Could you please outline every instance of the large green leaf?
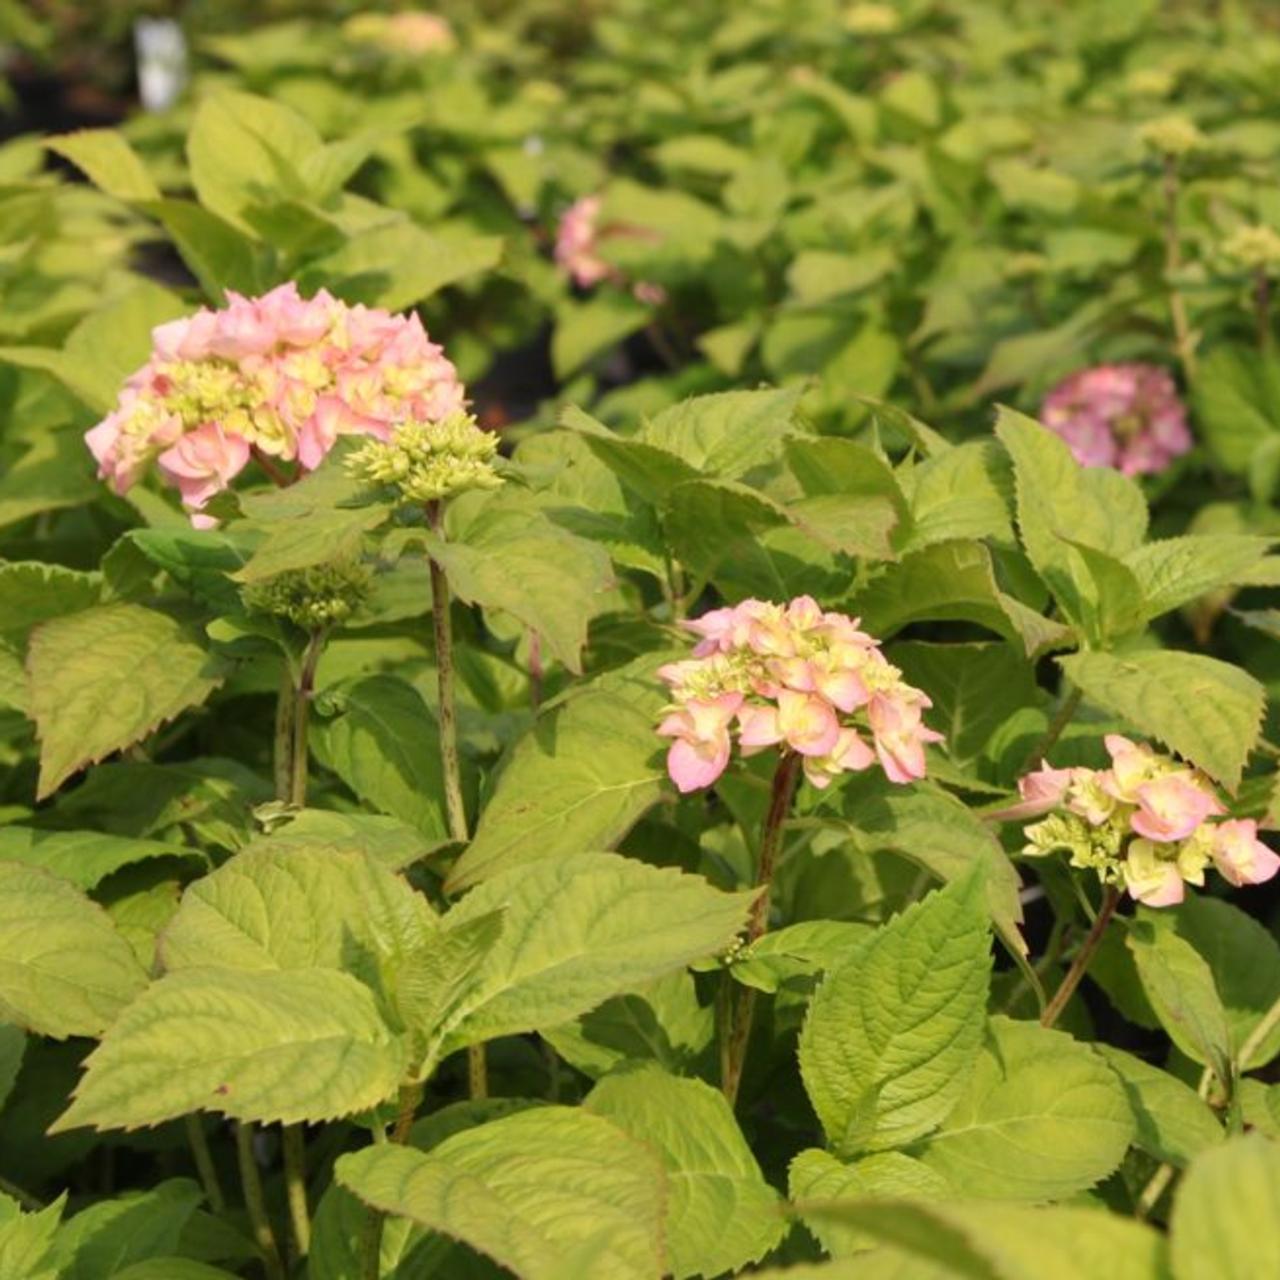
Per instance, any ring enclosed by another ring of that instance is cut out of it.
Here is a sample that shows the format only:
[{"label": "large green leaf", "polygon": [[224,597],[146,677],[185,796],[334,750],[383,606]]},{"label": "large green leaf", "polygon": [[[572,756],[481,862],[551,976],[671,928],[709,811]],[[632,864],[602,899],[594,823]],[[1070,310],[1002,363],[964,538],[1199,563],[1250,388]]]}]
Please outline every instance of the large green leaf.
[{"label": "large green leaf", "polygon": [[738,479],[756,467],[777,461],[784,438],[793,431],[793,419],[802,388],[793,388],[729,391],[694,397],[664,410],[644,425],[635,439],[675,454],[701,473],[726,479]]},{"label": "large green leaf", "polygon": [[1124,719],[1140,732],[1158,739],[1232,790],[1239,783],[1245,762],[1258,739],[1265,700],[1263,685],[1239,667],[1200,654],[1159,650],[1147,650],[1119,655],[1101,652],[1078,653],[1058,659],[1066,675],[1092,702]]},{"label": "large green leaf", "polygon": [[1156,617],[1220,587],[1247,583],[1272,546],[1271,539],[1233,534],[1205,534],[1155,541],[1136,548],[1124,558],[1139,583],[1148,617]]},{"label": "large green leaf", "polygon": [[338,712],[329,720],[318,719],[311,738],[319,761],[336,772],[358,797],[380,811],[404,821],[429,838],[442,841],[448,837],[438,739],[434,718],[414,686],[392,675],[372,675],[325,691],[325,708]]},{"label": "large green leaf", "polygon": [[[945,1178],[913,1157],[894,1151],[877,1153],[846,1164],[826,1151],[809,1148],[796,1156],[789,1168],[789,1194],[794,1201],[828,1202],[867,1197],[949,1199],[952,1191]],[[874,1243],[866,1233],[837,1220],[835,1215],[819,1215],[804,1220],[829,1254],[835,1257],[864,1252]]]},{"label": "large green leaf", "polygon": [[496,911],[505,911],[505,928],[451,1019],[447,1048],[562,1023],[617,995],[728,947],[742,926],[753,895],[724,893],[697,876],[652,867],[614,854],[576,854],[505,872],[476,887],[444,918],[451,928]]},{"label": "large green leaf", "polygon": [[56,1038],[97,1035],[110,1025],[125,1005],[146,985],[146,976],[125,939],[116,930],[106,912],[70,883],[41,869],[0,860],[0,1018]]},{"label": "large green leaf", "polygon": [[985,868],[986,903],[991,918],[1006,944],[1017,953],[1025,953],[1026,946],[1019,932],[1022,916],[1019,875],[989,827],[959,800],[930,782],[906,788],[898,787],[870,775],[844,783],[839,801],[854,844],[862,853],[892,852],[907,858],[945,881],[962,879],[979,863]]},{"label": "large green leaf", "polygon": [[1171,1255],[1175,1280],[1256,1280],[1280,1273],[1280,1145],[1256,1133],[1236,1138],[1203,1154],[1191,1165],[1177,1191],[1171,1227]]},{"label": "large green leaf", "polygon": [[44,145],[71,162],[87,176],[92,183],[107,194],[126,201],[160,199],[160,191],[138,155],[118,131],[104,128],[79,130],[47,139]]},{"label": "large green leaf", "polygon": [[300,848],[277,849],[265,842],[256,849],[242,852],[187,889],[178,912],[164,932],[160,953],[168,971],[211,965],[244,970],[343,969],[376,988],[384,968],[397,964],[436,933],[435,915],[425,897],[411,889],[405,881],[364,853]]},{"label": "large green leaf", "polygon": [[1176,931],[1176,920],[1162,918],[1158,912],[1147,911],[1129,927],[1126,943],[1135,960],[1143,988],[1164,1029],[1183,1052],[1196,1061],[1211,1068],[1221,1081],[1229,1083],[1233,1075],[1234,1046],[1226,1012],[1209,964],[1194,944]]},{"label": "large green leaf", "polygon": [[22,1213],[16,1201],[0,1193],[0,1280],[60,1280],[60,1269],[54,1249],[59,1223],[65,1204],[65,1194],[56,1201],[38,1212]]},{"label": "large green leaf", "polygon": [[0,632],[21,633],[52,618],[87,609],[99,602],[102,592],[101,575],[35,561],[0,562],[0,598],[3,602],[3,613],[0,617]]},{"label": "large green leaf", "polygon": [[893,645],[888,654],[910,683],[924,690],[934,703],[928,722],[945,734],[945,750],[958,762],[972,761],[984,752],[994,731],[1016,711],[1036,705],[1037,691],[1033,669],[1011,645],[993,643],[935,644],[915,641]]},{"label": "large green leaf", "polygon": [[185,709],[203,702],[222,680],[223,668],[186,628],[167,615],[135,604],[113,603],[52,619],[33,630],[28,657],[30,701],[41,744],[39,796],[47,796],[78,770],[140,740]]},{"label": "large green leaf", "polygon": [[427,542],[429,553],[446,569],[452,590],[466,602],[508,612],[542,638],[549,652],[576,673],[581,670],[581,653],[590,621],[604,606],[603,594],[613,581],[612,565],[605,549],[552,523],[534,505],[498,494],[451,520],[449,541],[430,536]]},{"label": "large green leaf", "polygon": [[[1188,895],[1186,901],[1170,911],[1142,911],[1158,929],[1172,927],[1180,937],[1190,943],[1208,966],[1226,1017],[1231,1047],[1237,1054],[1280,997],[1280,947],[1271,931],[1253,917],[1230,903],[1204,895]],[[1254,1070],[1266,1065],[1280,1052],[1280,1027],[1273,1026],[1263,1041],[1239,1064],[1242,1071]]]},{"label": "large green leaf", "polygon": [[[1055,1280],[1168,1280],[1163,1240],[1152,1228],[1116,1214],[1080,1207],[1041,1208],[977,1203],[939,1204],[870,1199],[800,1205],[806,1220],[827,1227],[855,1227],[930,1269],[890,1270],[872,1275],[900,1276],[903,1280]],[[850,1270],[850,1280],[863,1273]],[[831,1280],[844,1280],[834,1270]],[[779,1280],[790,1272],[777,1272]],[[824,1273],[815,1269],[814,1280]]]},{"label": "large green leaf", "polygon": [[1113,1046],[1098,1044],[1097,1049],[1120,1077],[1132,1106],[1136,1127],[1135,1145],[1156,1158],[1182,1167],[1201,1152],[1223,1140],[1223,1126],[1206,1102],[1186,1083],[1126,1052]]},{"label": "large green leaf", "polygon": [[187,969],[162,977],[126,1008],[88,1059],[72,1104],[50,1130],[60,1132],[88,1124],[100,1129],[148,1127],[199,1109],[249,1121],[314,1122],[335,1119],[378,1104],[394,1093],[406,1069],[404,1046],[381,1019],[372,993],[354,978],[332,970],[238,970],[208,967]]},{"label": "large green leaf", "polygon": [[1272,351],[1257,353],[1240,344],[1220,344],[1199,365],[1193,387],[1197,424],[1212,454],[1225,469],[1242,475],[1260,451],[1272,446],[1280,426],[1280,362]]},{"label": "large green leaf", "polygon": [[580,687],[568,700],[544,713],[507,755],[482,813],[473,841],[455,865],[447,883],[451,891],[461,890],[512,866],[616,844],[662,793],[662,742],[654,731],[665,694],[653,674],[655,662],[643,658],[632,668],[608,674]]},{"label": "large green leaf", "polygon": [[658,1152],[668,1172],[667,1235],[670,1273],[677,1278],[721,1275],[758,1260],[779,1243],[786,1230],[777,1192],[767,1184],[723,1094],[700,1081],[671,1076],[656,1065],[639,1065],[611,1074],[597,1084],[585,1103],[587,1110],[611,1120],[635,1140]]},{"label": "large green leaf", "polygon": [[698,479],[701,473],[678,454],[654,444],[618,435],[576,406],[571,406],[562,414],[561,423],[565,428],[577,432],[596,456],[616,475],[625,487],[652,506],[661,506],[668,491],[679,483]]},{"label": "large green leaf", "polygon": [[[539,1106],[454,1135],[428,1153],[386,1144],[341,1157],[334,1172],[338,1182],[378,1210],[406,1218],[465,1242],[527,1280],[565,1280],[567,1276],[593,1274],[613,1280],[653,1280],[665,1271],[663,1232],[666,1179],[658,1156],[603,1118],[578,1109]],[[586,1250],[596,1269],[589,1273],[577,1269]]]},{"label": "large green leaf", "polygon": [[854,606],[870,631],[884,639],[913,622],[936,620],[971,622],[1021,645],[1029,658],[1037,657],[1049,649],[1066,647],[1072,639],[1069,630],[1037,613],[998,587],[990,551],[979,542],[943,542],[903,557],[900,562],[891,566],[854,597]]},{"label": "large green leaf", "polygon": [[1067,1198],[1092,1186],[1116,1169],[1136,1133],[1129,1103],[1118,1077],[1097,1053],[1062,1032],[1043,1029],[1036,1024],[992,1018],[986,1045],[965,1082],[962,1096],[941,1127],[919,1151],[920,1158],[970,1197],[1034,1201]]},{"label": "large green leaf", "polygon": [[916,550],[941,542],[988,538],[1005,545],[1013,545],[1008,478],[1002,469],[1003,459],[994,440],[969,442],[946,450],[919,463],[905,475],[898,471],[910,505],[911,527],[907,549]]},{"label": "large green leaf", "polygon": [[157,858],[174,858],[199,867],[207,866],[206,856],[197,849],[171,842],[117,836],[91,831],[58,831],[16,826],[0,827],[0,859],[45,869],[87,891],[120,868]]},{"label": "large green leaf", "polygon": [[912,906],[857,947],[849,957],[828,973],[812,999],[799,1043],[800,1068],[806,1088],[832,1147],[842,1154],[901,1146],[932,1131],[946,1116],[962,1093],[982,1042],[991,964],[990,937],[981,875],[973,872]]},{"label": "large green leaf", "polygon": [[172,1179],[139,1194],[99,1201],[78,1212],[59,1231],[55,1251],[61,1262],[60,1280],[100,1280],[104,1277],[114,1277],[134,1263],[179,1252],[183,1230],[204,1197],[200,1187],[188,1179]]}]

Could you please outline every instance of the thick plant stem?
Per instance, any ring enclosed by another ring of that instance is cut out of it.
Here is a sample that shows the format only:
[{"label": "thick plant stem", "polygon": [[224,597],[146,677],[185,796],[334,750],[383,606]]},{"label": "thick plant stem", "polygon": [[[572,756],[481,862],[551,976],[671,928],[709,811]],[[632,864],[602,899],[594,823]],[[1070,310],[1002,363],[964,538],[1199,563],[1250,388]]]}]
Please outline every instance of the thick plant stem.
[{"label": "thick plant stem", "polygon": [[1082,700],[1083,694],[1081,689],[1075,688],[1062,702],[1043,737],[1039,739],[1022,763],[1018,773],[1024,774],[1041,762],[1059,739],[1072,719]]},{"label": "thick plant stem", "polygon": [[[469,839],[457,738],[455,683],[450,612],[450,592],[445,568],[432,558],[429,562],[432,594],[432,610],[438,686],[438,704],[437,719],[447,820],[451,838],[459,843]],[[468,1070],[469,1090],[471,1098],[482,1098],[488,1095],[485,1051],[482,1043],[468,1048]],[[437,535],[443,537],[443,509],[439,501],[427,504],[426,512],[429,525]]]},{"label": "thick plant stem", "polygon": [[201,1118],[198,1114],[190,1113],[184,1118],[189,1143],[200,1181],[210,1208],[216,1214],[223,1214],[226,1208],[226,1199],[217,1174]]},{"label": "thick plant stem", "polygon": [[293,709],[289,755],[290,762],[288,792],[284,798],[293,806],[300,807],[305,806],[308,778],[308,737],[311,702],[314,696],[315,674],[323,651],[326,633],[322,628],[312,633],[304,653],[297,686],[293,693]]},{"label": "thick plant stem", "polygon": [[281,685],[277,699],[272,763],[275,793],[278,800],[287,801],[291,789],[293,740],[294,736],[295,688],[289,665],[287,662],[282,673]]},{"label": "thick plant stem", "polygon": [[266,1273],[270,1280],[285,1280],[285,1273],[266,1206],[260,1174],[252,1149],[254,1127],[248,1122],[237,1122],[235,1126],[236,1149],[242,1188],[254,1238],[262,1255]]},{"label": "thick plant stem", "polygon": [[1176,279],[1182,267],[1181,236],[1178,214],[1179,180],[1177,159],[1173,156],[1165,156],[1163,186],[1165,205],[1165,266],[1166,284],[1169,291],[1169,309],[1174,332],[1176,354],[1188,383],[1194,379],[1196,371],[1194,344],[1184,300]]},{"label": "thick plant stem", "polygon": [[[788,751],[780,759],[774,773],[769,806],[761,839],[756,884],[760,890],[748,918],[746,943],[748,947],[766,933],[772,881],[781,844],[783,828],[799,778],[800,756]],[[722,1089],[731,1106],[735,1104],[741,1081],[754,1013],[756,993],[754,988],[740,985],[735,995],[726,998],[722,1032],[721,1077]],[[724,981],[732,984],[732,978],[726,974]]]},{"label": "thick plant stem", "polygon": [[302,1125],[296,1124],[282,1126],[283,1156],[287,1201],[295,1258],[305,1258],[309,1253],[311,1230],[307,1194],[305,1140]]},{"label": "thick plant stem", "polygon": [[[432,596],[432,610],[438,681],[438,727],[447,820],[451,838],[460,842],[468,840],[468,827],[461,783],[460,759],[457,742],[456,706],[450,611],[450,594],[446,571],[433,559],[429,561]],[[427,507],[428,521],[433,531],[443,536],[443,514],[439,502],[432,502]]]},{"label": "thick plant stem", "polygon": [[1120,890],[1111,884],[1105,888],[1101,906],[1090,930],[1075,957],[1062,983],[1042,1012],[1040,1022],[1043,1027],[1049,1028],[1053,1027],[1083,978],[1120,900]]}]

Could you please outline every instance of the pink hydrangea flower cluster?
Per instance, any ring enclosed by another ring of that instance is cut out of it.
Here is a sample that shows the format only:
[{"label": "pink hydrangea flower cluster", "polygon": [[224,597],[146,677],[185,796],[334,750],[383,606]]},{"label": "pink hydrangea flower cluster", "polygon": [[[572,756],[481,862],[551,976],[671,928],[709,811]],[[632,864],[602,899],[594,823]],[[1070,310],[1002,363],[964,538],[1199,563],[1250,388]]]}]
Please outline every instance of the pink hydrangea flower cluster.
[{"label": "pink hydrangea flower cluster", "polygon": [[1072,866],[1093,868],[1104,883],[1124,884],[1131,897],[1154,908],[1181,903],[1187,883],[1202,887],[1207,866],[1212,862],[1223,877],[1235,886],[1264,882],[1280,871],[1280,858],[1258,838],[1256,821],[1236,819],[1212,822],[1226,812],[1209,780],[1198,770],[1119,735],[1108,735],[1104,740],[1113,764],[1103,771],[1084,768],[1055,769],[1045,764],[1019,781],[1021,802],[994,815],[1002,819],[1052,815],[1026,829],[1025,855],[1042,856],[1061,849],[1069,853]]},{"label": "pink hydrangea flower cluster", "polygon": [[[554,254],[557,265],[579,288],[590,289],[605,281],[624,287],[629,283],[623,273],[599,255],[598,248],[602,242],[612,238],[645,236],[650,234],[642,229],[621,224],[598,225],[604,200],[598,195],[587,195],[576,200],[562,215],[558,228]],[[640,301],[649,305],[659,305],[666,300],[666,292],[659,284],[641,281],[630,284],[633,295]]]},{"label": "pink hydrangea flower cluster", "polygon": [[808,781],[823,789],[844,770],[865,770],[878,760],[891,782],[906,783],[926,775],[924,746],[943,737],[923,724],[922,712],[933,704],[923,692],[904,682],[898,669],[885,659],[876,640],[859,629],[858,620],[824,610],[807,595],[784,606],[753,599],[708,613],[683,625],[700,637],[693,658],[669,664],[657,673],[672,691],[672,700],[657,731],[673,740],[667,756],[668,773],[682,793],[711,786],[729,764],[734,734],[744,757],[774,747],[800,755]]},{"label": "pink hydrangea flower cluster", "polygon": [[163,479],[179,490],[184,504],[197,513],[257,455],[315,469],[341,435],[354,434],[389,439],[395,424],[445,419],[463,408],[464,392],[453,365],[429,338],[416,314],[406,316],[341,302],[323,290],[305,300],[291,282],[253,300],[228,291],[228,304],[156,327],[151,358],[124,384],[115,410],[85,435],[102,477],[123,494],[155,460]]},{"label": "pink hydrangea flower cluster", "polygon": [[1042,423],[1062,438],[1081,465],[1117,468],[1126,475],[1158,473],[1193,446],[1186,413],[1170,373],[1159,366],[1142,363],[1101,365],[1072,374],[1056,386],[1045,399],[1041,414]]}]

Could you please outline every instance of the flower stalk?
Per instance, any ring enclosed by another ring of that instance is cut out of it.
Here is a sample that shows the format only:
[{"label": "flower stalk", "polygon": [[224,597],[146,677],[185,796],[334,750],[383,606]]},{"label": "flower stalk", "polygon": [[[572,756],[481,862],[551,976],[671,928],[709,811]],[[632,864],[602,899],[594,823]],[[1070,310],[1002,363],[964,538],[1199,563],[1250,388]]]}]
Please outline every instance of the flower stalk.
[{"label": "flower stalk", "polygon": [[[748,918],[745,946],[749,947],[767,932],[771,888],[784,828],[799,779],[801,761],[798,754],[788,751],[782,754],[774,772],[769,805],[762,834],[756,878],[758,892]],[[726,1024],[723,1029],[721,1072],[723,1092],[730,1105],[735,1105],[739,1090],[754,1016],[756,993],[754,988],[736,983],[737,988],[726,1002]],[[725,975],[732,991],[734,984],[730,975]]]},{"label": "flower stalk", "polygon": [[249,1122],[240,1121],[234,1125],[238,1165],[245,1201],[254,1239],[260,1251],[269,1280],[285,1280],[286,1275],[266,1206],[261,1177],[253,1151],[254,1126]]},{"label": "flower stalk", "polygon": [[1063,981],[1041,1014],[1040,1025],[1049,1029],[1054,1026],[1084,977],[1089,965],[1099,946],[1120,901],[1121,891],[1114,885],[1107,885],[1104,889],[1102,903],[1090,929],[1074,958]]}]

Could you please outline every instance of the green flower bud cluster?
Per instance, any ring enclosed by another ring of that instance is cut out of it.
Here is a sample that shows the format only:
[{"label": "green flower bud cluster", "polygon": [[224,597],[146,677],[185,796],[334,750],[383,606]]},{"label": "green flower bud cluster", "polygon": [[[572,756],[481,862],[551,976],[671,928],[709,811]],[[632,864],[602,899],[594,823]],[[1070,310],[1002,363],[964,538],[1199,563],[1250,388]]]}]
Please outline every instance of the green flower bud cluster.
[{"label": "green flower bud cluster", "polygon": [[242,593],[245,604],[251,611],[285,618],[306,630],[325,628],[342,623],[356,611],[368,596],[372,585],[372,573],[356,561],[337,561],[304,569],[286,571],[264,582],[247,587]]},{"label": "green flower bud cluster", "polygon": [[1122,883],[1121,848],[1127,834],[1125,821],[1114,819],[1097,826],[1091,825],[1078,816],[1070,813],[1055,813],[1041,821],[1027,827],[1024,832],[1027,842],[1023,852],[1025,856],[1044,856],[1059,850],[1068,853],[1071,866],[1095,870],[1103,883]]},{"label": "green flower bud cluster", "polygon": [[493,489],[503,482],[492,465],[498,446],[497,436],[479,428],[472,416],[460,412],[440,421],[407,421],[395,427],[391,441],[372,440],[353,452],[345,463],[350,474],[368,483],[393,487],[405,503],[420,504],[450,497],[469,489]]},{"label": "green flower bud cluster", "polygon": [[1223,253],[1251,270],[1272,269],[1280,266],[1280,235],[1269,225],[1240,226],[1223,243]]},{"label": "green flower bud cluster", "polygon": [[1165,156],[1180,157],[1207,145],[1207,138],[1195,124],[1185,116],[1170,115],[1149,122],[1141,127],[1139,135],[1144,144]]},{"label": "green flower bud cluster", "polygon": [[846,30],[855,35],[884,35],[891,34],[899,29],[901,23],[900,14],[889,4],[866,2],[854,4],[847,9],[844,15],[844,25]]}]

